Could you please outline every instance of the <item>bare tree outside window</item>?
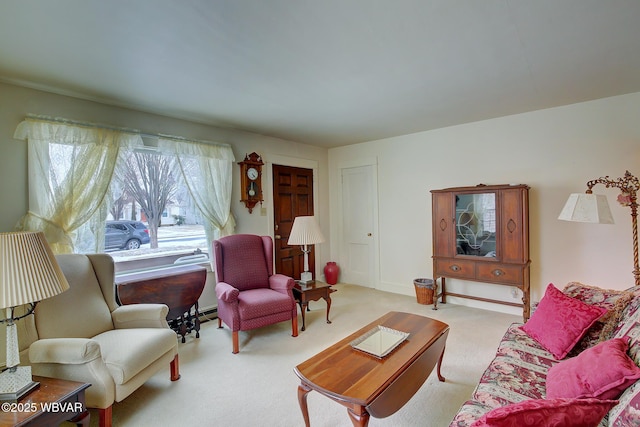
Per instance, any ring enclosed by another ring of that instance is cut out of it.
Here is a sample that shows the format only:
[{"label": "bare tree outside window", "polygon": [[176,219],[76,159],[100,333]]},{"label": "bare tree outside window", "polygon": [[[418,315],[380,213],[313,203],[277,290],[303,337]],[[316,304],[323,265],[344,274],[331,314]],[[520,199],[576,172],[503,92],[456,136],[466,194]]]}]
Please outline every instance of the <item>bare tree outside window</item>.
[{"label": "bare tree outside window", "polygon": [[150,247],[154,249],[158,248],[158,229],[161,224],[163,212],[177,190],[177,183],[173,171],[175,159],[158,153],[134,152],[127,158],[127,165],[124,175],[126,192],[137,202],[145,216],[148,223],[150,239]]},{"label": "bare tree outside window", "polygon": [[124,219],[125,207],[130,204],[133,204],[133,209],[132,209],[134,217],[129,219],[136,220],[135,215],[135,201],[125,190],[119,198],[113,202],[109,210],[109,214],[110,213],[114,220]]}]

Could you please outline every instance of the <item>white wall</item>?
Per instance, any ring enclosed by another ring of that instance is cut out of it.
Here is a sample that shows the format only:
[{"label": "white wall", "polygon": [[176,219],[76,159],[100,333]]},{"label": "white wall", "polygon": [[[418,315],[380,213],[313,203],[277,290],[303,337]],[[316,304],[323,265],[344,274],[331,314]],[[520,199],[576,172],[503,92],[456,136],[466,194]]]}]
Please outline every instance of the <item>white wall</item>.
[{"label": "white wall", "polygon": [[[633,263],[630,209],[616,204],[617,191],[599,185],[593,190],[608,196],[616,224],[611,226],[570,223],[556,219],[569,193],[586,191],[586,181],[606,175],[617,179],[628,169],[636,176],[640,175],[640,93],[627,95],[380,140],[328,150],[331,182],[340,174],[339,165],[362,158],[377,157],[379,195],[380,289],[414,295],[413,278],[432,277],[431,206],[430,189],[488,184],[524,183],[530,185],[530,242],[532,301],[538,301],[549,282],[562,286],[572,280],[614,289],[623,289],[633,285]],[[503,300],[514,301],[509,287],[448,280],[456,288]],[[520,309],[490,304],[492,309],[521,314]],[[451,302],[488,307],[482,302],[451,298]],[[331,209],[332,228],[336,227],[341,213]],[[339,186],[331,186],[331,200],[336,200]],[[333,242],[331,256],[339,263],[337,247]]]}]

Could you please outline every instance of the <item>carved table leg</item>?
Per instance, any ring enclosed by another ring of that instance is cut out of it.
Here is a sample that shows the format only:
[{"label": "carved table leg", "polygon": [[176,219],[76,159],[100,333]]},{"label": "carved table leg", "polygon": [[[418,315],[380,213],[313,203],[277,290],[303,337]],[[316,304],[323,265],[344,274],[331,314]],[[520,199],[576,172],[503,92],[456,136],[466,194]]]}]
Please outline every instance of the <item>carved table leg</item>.
[{"label": "carved table leg", "polygon": [[439,358],[437,365],[437,374],[439,381],[444,382],[445,382],[445,376],[444,378],[441,374],[441,365],[446,347],[444,347],[442,352]]},{"label": "carved table leg", "polygon": [[331,304],[331,299],[330,294],[327,294],[326,298],[325,296],[324,298],[327,304],[326,319],[326,323],[330,324],[333,323],[329,320],[329,316]]},{"label": "carved table leg", "polygon": [[305,323],[305,309],[308,309],[308,302],[300,302],[299,304],[301,308],[302,322],[302,326],[301,330],[304,331],[305,331],[306,328]]},{"label": "carved table leg", "polygon": [[370,420],[370,415],[364,407],[358,405],[355,409],[357,409],[357,411],[351,408],[348,408],[348,413],[354,427],[364,427],[368,426],[369,418]]},{"label": "carved table leg", "polygon": [[305,427],[310,427],[310,423],[307,402],[307,395],[312,390],[304,385],[304,384],[300,384],[298,388],[298,397],[299,403],[305,423]]}]

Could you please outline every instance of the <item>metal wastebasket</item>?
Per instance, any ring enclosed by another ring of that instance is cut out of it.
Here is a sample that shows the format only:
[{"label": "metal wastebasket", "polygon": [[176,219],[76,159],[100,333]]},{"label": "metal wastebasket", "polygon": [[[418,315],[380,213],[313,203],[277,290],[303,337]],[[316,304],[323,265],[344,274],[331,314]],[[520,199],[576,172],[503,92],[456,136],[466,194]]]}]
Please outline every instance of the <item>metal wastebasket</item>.
[{"label": "metal wastebasket", "polygon": [[429,305],[434,303],[434,297],[436,285],[432,279],[422,278],[418,278],[414,280],[414,284],[417,300],[419,304]]}]

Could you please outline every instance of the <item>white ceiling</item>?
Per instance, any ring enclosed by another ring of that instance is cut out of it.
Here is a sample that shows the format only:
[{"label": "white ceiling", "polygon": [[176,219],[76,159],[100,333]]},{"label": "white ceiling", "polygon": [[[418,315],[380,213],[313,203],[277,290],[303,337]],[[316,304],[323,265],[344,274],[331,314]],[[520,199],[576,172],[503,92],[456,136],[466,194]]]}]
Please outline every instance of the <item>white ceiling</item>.
[{"label": "white ceiling", "polygon": [[344,145],[606,97],[640,91],[640,1],[634,0],[172,0],[25,0],[0,2],[0,80],[107,103],[327,147]]}]

